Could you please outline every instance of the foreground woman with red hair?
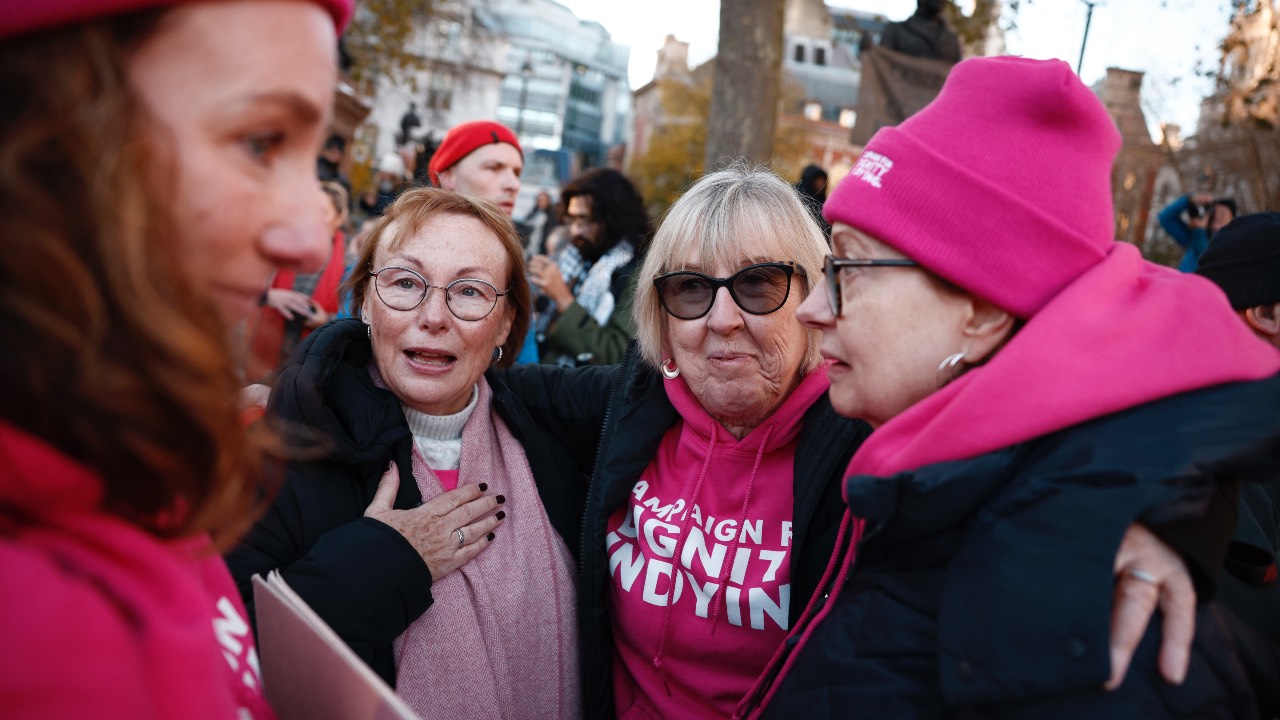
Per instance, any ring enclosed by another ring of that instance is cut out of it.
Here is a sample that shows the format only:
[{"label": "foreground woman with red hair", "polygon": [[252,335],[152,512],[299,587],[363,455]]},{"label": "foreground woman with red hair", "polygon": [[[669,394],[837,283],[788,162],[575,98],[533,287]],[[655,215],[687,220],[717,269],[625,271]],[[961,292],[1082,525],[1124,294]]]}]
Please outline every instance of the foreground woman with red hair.
[{"label": "foreground woman with red hair", "polygon": [[8,4],[0,13],[0,218],[0,347],[0,574],[10,591],[1,596],[0,708],[13,717],[180,718],[271,717],[260,691],[256,653],[239,599],[217,551],[245,526],[259,486],[258,445],[242,430],[233,401],[239,383],[228,331],[248,315],[278,268],[314,271],[327,251],[313,162],[328,120],[336,78],[336,32],[350,16],[351,0],[190,2],[171,0],[51,0]]}]

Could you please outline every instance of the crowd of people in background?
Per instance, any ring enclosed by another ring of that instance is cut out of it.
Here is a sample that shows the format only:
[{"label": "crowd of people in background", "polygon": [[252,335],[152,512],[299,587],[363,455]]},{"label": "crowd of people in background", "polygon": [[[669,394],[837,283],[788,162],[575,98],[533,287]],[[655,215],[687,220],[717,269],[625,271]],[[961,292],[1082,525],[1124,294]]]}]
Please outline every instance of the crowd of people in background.
[{"label": "crowd of people in background", "polygon": [[[365,187],[351,185],[347,138],[330,130],[338,46],[353,0],[52,0],[0,10],[0,70],[17,101],[0,111],[0,343],[0,575],[21,591],[0,595],[0,714],[26,718],[271,718],[253,636],[261,632],[252,579],[274,571],[421,717],[654,718],[799,717],[1280,718],[1280,213],[1247,213],[1202,189],[1174,201],[1158,220],[1186,252],[1177,273],[1114,240],[1110,173],[1121,137],[1102,104],[1063,62],[981,57],[957,63],[936,100],[900,125],[879,130],[843,180],[812,164],[792,178],[740,162],[704,173],[655,222],[635,184],[617,168],[589,168],[515,218],[526,155],[515,131],[490,119],[451,127],[414,180],[397,152],[378,159]],[[916,16],[885,31],[898,51],[959,60],[936,1],[921,0]]]}]

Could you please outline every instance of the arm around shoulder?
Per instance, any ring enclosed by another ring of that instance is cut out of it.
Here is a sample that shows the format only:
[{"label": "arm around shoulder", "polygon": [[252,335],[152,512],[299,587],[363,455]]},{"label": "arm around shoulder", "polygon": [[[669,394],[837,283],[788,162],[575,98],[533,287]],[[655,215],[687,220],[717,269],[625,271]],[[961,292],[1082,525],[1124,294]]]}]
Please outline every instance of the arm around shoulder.
[{"label": "arm around shoulder", "polygon": [[1158,213],[1158,221],[1162,228],[1180,245],[1185,247],[1190,241],[1188,226],[1182,221],[1181,216],[1186,210],[1190,201],[1189,196],[1183,195],[1175,200]]}]

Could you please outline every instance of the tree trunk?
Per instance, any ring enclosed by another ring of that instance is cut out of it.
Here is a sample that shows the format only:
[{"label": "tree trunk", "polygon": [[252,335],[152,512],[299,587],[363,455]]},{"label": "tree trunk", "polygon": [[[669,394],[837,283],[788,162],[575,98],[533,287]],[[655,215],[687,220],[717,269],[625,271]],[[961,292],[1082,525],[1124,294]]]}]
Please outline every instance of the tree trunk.
[{"label": "tree trunk", "polygon": [[772,156],[780,88],[785,0],[721,0],[718,54],[716,59],[706,146],[705,167],[710,171],[742,157],[752,165],[768,164]]}]

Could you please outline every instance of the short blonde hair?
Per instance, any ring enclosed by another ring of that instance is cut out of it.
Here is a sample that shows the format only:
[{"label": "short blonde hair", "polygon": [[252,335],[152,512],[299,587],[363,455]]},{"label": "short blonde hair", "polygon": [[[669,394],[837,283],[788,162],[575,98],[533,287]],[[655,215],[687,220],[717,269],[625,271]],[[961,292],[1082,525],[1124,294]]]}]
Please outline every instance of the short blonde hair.
[{"label": "short blonde hair", "polygon": [[[799,291],[803,300],[822,278],[823,261],[830,249],[824,235],[791,185],[770,170],[737,165],[702,177],[671,207],[652,240],[636,286],[632,310],[641,356],[656,368],[662,361],[662,342],[670,319],[660,304],[653,280],[660,275],[680,268],[693,257],[704,269],[720,264],[733,268],[747,261],[794,261],[797,271],[792,279],[792,291]],[[820,360],[820,330],[807,330],[807,349],[800,369],[802,374],[816,368]],[[767,257],[748,257],[740,242],[745,237],[759,238]]]}]

